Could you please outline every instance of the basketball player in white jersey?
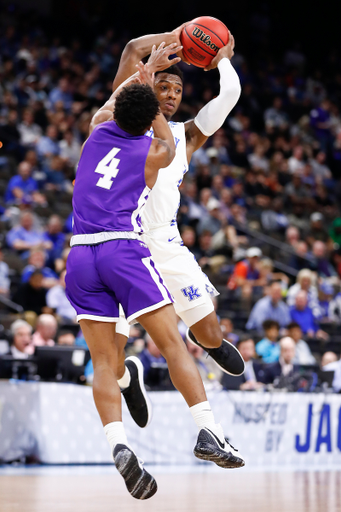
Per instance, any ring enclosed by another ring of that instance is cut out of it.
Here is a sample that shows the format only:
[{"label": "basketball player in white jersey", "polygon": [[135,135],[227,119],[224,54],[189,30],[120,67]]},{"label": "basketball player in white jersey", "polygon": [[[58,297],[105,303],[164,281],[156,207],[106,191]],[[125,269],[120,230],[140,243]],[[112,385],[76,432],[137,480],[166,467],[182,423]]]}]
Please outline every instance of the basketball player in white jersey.
[{"label": "basketball player in white jersey", "polygon": [[[188,338],[204,348],[224,371],[233,375],[241,375],[244,370],[244,361],[235,347],[224,339],[215,313],[211,296],[219,294],[200,268],[191,252],[183,245],[176,220],[180,199],[179,187],[186,172],[193,153],[198,149],[221,127],[229,113],[237,102],[241,91],[239,78],[230,61],[234,53],[234,37],[230,34],[229,43],[219,51],[207,70],[218,67],[220,75],[220,90],[219,95],[202,108],[194,120],[183,123],[175,123],[170,120],[179,107],[182,97],[182,71],[172,64],[179,62],[180,58],[168,60],[172,47],[165,48],[165,58],[163,63],[155,66],[155,90],[162,112],[168,121],[176,142],[176,157],[168,168],[159,170],[159,175],[143,212],[142,221],[148,228],[148,232],[142,238],[150,250],[175,301],[174,305],[176,312],[190,329],[187,334]],[[129,42],[123,51],[118,71],[113,84],[113,91],[125,80],[135,73],[138,62],[149,54],[153,46],[159,46],[162,42],[168,45],[180,45],[180,35],[183,25],[169,33],[144,36]],[[149,65],[153,67],[153,58]]]}]

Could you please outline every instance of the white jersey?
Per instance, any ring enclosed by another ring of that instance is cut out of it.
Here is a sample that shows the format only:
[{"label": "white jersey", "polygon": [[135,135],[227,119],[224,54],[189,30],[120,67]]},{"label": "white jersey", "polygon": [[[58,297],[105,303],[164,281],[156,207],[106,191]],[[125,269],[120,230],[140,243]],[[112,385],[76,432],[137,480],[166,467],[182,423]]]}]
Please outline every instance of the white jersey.
[{"label": "white jersey", "polygon": [[[168,124],[173,134],[176,147],[176,155],[172,162],[167,168],[160,168],[156,182],[149,195],[149,197],[142,214],[142,222],[146,230],[153,230],[159,228],[164,228],[177,226],[177,214],[180,203],[180,195],[179,188],[185,174],[188,170],[188,165],[186,151],[186,140],[184,123],[177,123],[170,121]],[[153,138],[153,131],[151,130],[145,134]]]}]

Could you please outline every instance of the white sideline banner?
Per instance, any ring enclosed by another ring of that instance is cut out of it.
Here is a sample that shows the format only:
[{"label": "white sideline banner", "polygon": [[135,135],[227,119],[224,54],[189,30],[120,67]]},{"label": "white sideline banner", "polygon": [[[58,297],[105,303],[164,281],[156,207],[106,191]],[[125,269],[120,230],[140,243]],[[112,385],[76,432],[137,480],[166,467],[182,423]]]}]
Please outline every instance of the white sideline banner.
[{"label": "white sideline banner", "polygon": [[[341,468],[341,394],[321,394],[214,391],[207,394],[216,418],[222,425],[232,445],[239,449],[249,467],[267,467],[295,469]],[[75,463],[112,463],[109,447],[93,401],[91,387],[67,384],[0,381],[0,460],[8,462],[32,455],[44,463],[56,464]],[[153,392],[149,394],[153,405],[153,420],[146,429],[140,429],[131,419],[124,403],[123,418],[129,442],[143,460],[149,464],[195,465],[205,464],[194,457],[193,450],[197,436],[197,430],[182,396],[176,391],[164,392]]]}]

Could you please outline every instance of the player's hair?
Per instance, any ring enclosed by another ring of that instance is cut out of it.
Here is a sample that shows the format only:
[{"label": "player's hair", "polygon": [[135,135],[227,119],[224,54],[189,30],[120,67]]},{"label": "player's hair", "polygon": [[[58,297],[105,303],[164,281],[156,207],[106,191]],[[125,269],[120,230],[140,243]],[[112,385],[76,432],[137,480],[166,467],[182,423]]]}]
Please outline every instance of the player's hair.
[{"label": "player's hair", "polygon": [[159,103],[154,92],[150,86],[146,84],[133,84],[123,88],[116,98],[114,110],[114,118],[120,128],[133,135],[142,135],[151,125],[159,111]]},{"label": "player's hair", "polygon": [[171,74],[179,76],[182,82],[183,82],[183,73],[181,69],[176,65],[171,65],[171,66],[161,71],[157,71],[155,74],[155,76],[160,73],[164,73]]}]

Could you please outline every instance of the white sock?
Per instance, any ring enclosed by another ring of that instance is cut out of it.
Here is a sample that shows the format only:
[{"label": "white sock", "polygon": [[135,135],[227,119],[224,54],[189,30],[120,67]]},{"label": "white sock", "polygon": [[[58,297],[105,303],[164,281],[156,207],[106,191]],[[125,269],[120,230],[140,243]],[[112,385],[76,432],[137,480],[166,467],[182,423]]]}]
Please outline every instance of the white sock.
[{"label": "white sock", "polygon": [[114,449],[117,444],[124,444],[130,448],[127,439],[126,435],[122,421],[116,421],[108,424],[104,426],[104,430],[111,449],[112,454]]},{"label": "white sock", "polygon": [[120,379],[117,381],[119,386],[121,389],[125,389],[129,387],[131,380],[131,376],[129,371],[127,367],[125,365],[125,372],[121,379]]},{"label": "white sock", "polygon": [[190,407],[190,411],[195,422],[199,430],[205,427],[212,431],[224,443],[224,434],[222,428],[220,424],[216,424],[212,410],[208,401],[205,401]]}]

